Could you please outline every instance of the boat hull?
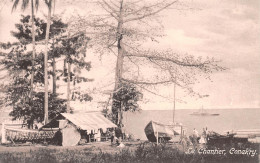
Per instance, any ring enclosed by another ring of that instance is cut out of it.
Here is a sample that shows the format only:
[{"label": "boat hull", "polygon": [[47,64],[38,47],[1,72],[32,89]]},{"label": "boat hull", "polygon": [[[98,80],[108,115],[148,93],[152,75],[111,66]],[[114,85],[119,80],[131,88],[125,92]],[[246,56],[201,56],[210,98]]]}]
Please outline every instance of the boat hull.
[{"label": "boat hull", "polygon": [[205,112],[207,111],[203,109],[203,107],[199,110],[201,111],[194,112],[189,115],[202,116],[218,116],[221,114],[215,113],[211,113]]},{"label": "boat hull", "polygon": [[231,144],[243,143],[247,143],[248,142],[248,138],[238,138],[234,136],[234,134],[227,135],[213,134],[214,135],[209,135],[208,138],[208,145],[216,145]]},{"label": "boat hull", "polygon": [[5,128],[6,131],[6,135],[7,139],[12,141],[13,142],[17,142],[36,141],[51,140],[54,136],[57,131],[58,130],[45,130],[47,131],[41,130],[42,131],[36,130],[27,129],[9,128]]},{"label": "boat hull", "polygon": [[160,123],[152,121],[150,121],[147,125],[144,130],[147,138],[150,142],[156,142],[158,136],[158,141],[168,141],[174,137],[177,133],[178,132],[174,131],[174,126],[172,125],[167,125]]},{"label": "boat hull", "polygon": [[203,113],[193,113],[189,115],[200,116],[219,116],[219,114],[215,114]]}]

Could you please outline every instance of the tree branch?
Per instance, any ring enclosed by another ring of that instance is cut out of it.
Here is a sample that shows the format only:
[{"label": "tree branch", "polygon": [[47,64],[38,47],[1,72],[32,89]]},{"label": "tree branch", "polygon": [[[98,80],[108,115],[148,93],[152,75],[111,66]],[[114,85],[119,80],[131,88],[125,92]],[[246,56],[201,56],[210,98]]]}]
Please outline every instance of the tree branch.
[{"label": "tree branch", "polygon": [[171,80],[164,81],[154,82],[150,82],[136,81],[122,78],[120,80],[130,83],[135,84],[139,84],[152,85],[156,85],[170,83],[173,81]]},{"label": "tree branch", "polygon": [[154,15],[169,7],[175,3],[179,1],[177,0],[174,1],[170,3],[165,5],[157,10],[153,12],[151,12],[147,14],[141,15],[143,16],[138,16],[134,18],[130,18],[125,20],[124,22],[126,23],[127,22],[138,20],[148,17],[152,15]]},{"label": "tree branch", "polygon": [[126,54],[125,56],[133,57],[137,57],[146,58],[150,60],[154,60],[165,61],[174,63],[180,66],[191,67],[202,67],[206,65],[210,64],[210,62],[197,63],[191,64],[192,63],[187,63],[177,60],[173,60],[175,59],[168,58],[157,56],[144,55],[140,55]]},{"label": "tree branch", "polygon": [[[100,3],[101,7],[106,11],[113,17],[117,20],[118,20],[118,14],[116,13],[117,11],[104,0],[102,0],[103,2],[104,3]],[[105,7],[107,7],[112,11],[110,11]]]}]

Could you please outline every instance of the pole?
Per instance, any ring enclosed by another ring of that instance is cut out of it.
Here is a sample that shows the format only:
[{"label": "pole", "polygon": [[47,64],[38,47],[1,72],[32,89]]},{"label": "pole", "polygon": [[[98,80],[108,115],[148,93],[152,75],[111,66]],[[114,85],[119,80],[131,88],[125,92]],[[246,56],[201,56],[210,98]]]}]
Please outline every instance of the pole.
[{"label": "pole", "polygon": [[68,64],[68,69],[67,84],[67,111],[65,112],[69,113],[70,109],[70,99],[71,101],[70,94],[70,83],[71,77],[70,79],[71,70],[71,66],[70,59],[69,57],[67,62]]},{"label": "pole", "polygon": [[176,102],[175,97],[176,99],[176,84],[174,82],[174,100],[173,113],[173,123],[174,125],[175,116],[175,112]]},{"label": "pole", "polygon": [[[175,128],[174,122],[175,120],[175,116],[176,102],[176,70],[175,68],[174,79],[174,98],[173,96],[174,100],[173,103],[174,101],[173,110],[173,128]],[[173,135],[176,135],[174,133],[173,131]]]},{"label": "pole", "polygon": [[[156,142],[158,146],[159,141],[157,140],[159,139],[158,136],[159,138],[158,134],[159,136],[158,131],[156,124],[154,124],[154,130],[156,130]],[[153,122],[152,121],[152,123],[153,123]],[[152,125],[153,127],[153,124]]]},{"label": "pole", "polygon": [[173,113],[173,126],[174,124],[175,119],[175,115],[176,101],[176,80],[177,82],[176,78],[177,74],[176,76],[177,72],[177,70],[175,67],[174,78],[174,100]]},{"label": "pole", "polygon": [[3,122],[2,125],[2,137],[1,141],[2,143],[6,143],[6,133],[5,126],[5,122]]},{"label": "pole", "polygon": [[159,139],[158,136],[158,129],[156,133],[157,144],[157,146],[159,141],[157,140]]}]

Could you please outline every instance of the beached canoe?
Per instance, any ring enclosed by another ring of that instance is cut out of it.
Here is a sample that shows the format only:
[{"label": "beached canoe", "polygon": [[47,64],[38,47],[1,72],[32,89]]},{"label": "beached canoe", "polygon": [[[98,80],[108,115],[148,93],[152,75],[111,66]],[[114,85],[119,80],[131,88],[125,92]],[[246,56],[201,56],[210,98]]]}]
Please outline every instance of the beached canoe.
[{"label": "beached canoe", "polygon": [[206,144],[210,145],[214,145],[219,144],[217,145],[229,144],[246,143],[248,142],[248,138],[241,138],[235,137],[235,134],[232,134],[222,135],[215,132],[211,132],[208,136],[208,143]]},{"label": "beached canoe", "polygon": [[7,139],[12,141],[13,142],[21,142],[32,141],[36,141],[52,139],[54,136],[57,130],[47,130],[43,131],[27,129],[11,128],[6,127],[5,129],[6,131],[6,137]]},{"label": "beached canoe", "polygon": [[144,130],[146,135],[147,139],[152,142],[156,142],[157,141],[157,137],[158,135],[158,140],[159,142],[168,141],[174,137],[174,135],[180,135],[181,133],[181,125],[166,124],[158,123],[160,122],[150,121],[147,125]]}]

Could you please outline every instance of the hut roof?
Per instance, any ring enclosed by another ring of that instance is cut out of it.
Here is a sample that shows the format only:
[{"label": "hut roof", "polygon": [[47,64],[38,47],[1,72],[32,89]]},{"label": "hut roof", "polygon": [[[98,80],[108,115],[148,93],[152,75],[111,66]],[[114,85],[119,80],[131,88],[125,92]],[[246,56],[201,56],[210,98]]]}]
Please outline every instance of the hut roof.
[{"label": "hut roof", "polygon": [[68,113],[62,113],[47,124],[41,127],[42,128],[53,128],[58,127],[58,120],[65,119],[66,119],[72,123],[78,128],[84,130],[96,130],[100,128],[104,129],[108,128],[117,127],[116,125],[106,118],[99,112],[89,112],[85,113],[76,113],[72,114]]}]

